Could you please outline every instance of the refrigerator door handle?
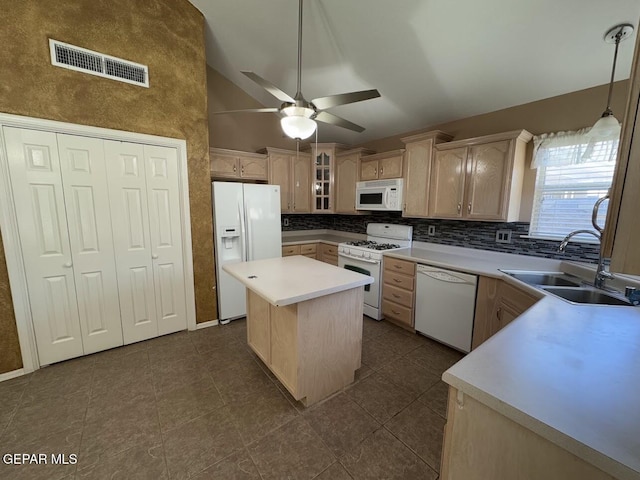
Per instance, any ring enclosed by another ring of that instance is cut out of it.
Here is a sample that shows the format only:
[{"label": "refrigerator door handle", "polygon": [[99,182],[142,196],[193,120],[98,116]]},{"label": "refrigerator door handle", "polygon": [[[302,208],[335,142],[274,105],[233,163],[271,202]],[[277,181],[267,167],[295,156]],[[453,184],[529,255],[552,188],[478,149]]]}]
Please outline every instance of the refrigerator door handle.
[{"label": "refrigerator door handle", "polygon": [[241,243],[241,253],[242,261],[247,261],[246,242],[245,230],[242,206],[239,202],[237,205],[238,209],[238,213],[240,221],[240,232],[241,234],[239,238],[239,242]]},{"label": "refrigerator door handle", "polygon": [[244,209],[246,228],[246,236],[247,256],[246,261],[252,261],[253,259],[252,239],[251,232],[251,222],[249,217],[248,206],[245,198],[245,204]]}]

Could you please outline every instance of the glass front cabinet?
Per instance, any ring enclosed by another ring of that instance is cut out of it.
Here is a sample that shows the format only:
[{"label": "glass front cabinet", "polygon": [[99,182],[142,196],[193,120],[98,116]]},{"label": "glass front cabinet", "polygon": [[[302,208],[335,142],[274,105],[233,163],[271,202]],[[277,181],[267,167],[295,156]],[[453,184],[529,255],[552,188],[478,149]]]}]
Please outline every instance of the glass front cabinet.
[{"label": "glass front cabinet", "polygon": [[334,188],[335,166],[335,157],[336,153],[346,150],[346,146],[334,143],[313,143],[311,146],[313,165],[312,173],[313,177],[312,190],[312,207],[314,213],[335,213]]}]

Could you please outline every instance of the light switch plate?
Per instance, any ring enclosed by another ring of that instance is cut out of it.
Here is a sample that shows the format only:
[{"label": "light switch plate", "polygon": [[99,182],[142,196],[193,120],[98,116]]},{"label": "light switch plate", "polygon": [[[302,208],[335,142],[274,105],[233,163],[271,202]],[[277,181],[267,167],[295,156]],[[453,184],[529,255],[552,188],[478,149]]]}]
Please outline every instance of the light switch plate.
[{"label": "light switch plate", "polygon": [[500,243],[509,244],[511,243],[512,234],[512,230],[497,230],[496,233],[496,243]]},{"label": "light switch plate", "polygon": [[429,225],[428,228],[427,234],[430,236],[434,236],[436,232],[436,229],[434,225]]},{"label": "light switch plate", "polygon": [[283,220],[283,226],[288,227],[289,225],[289,220],[290,219],[286,218],[284,219]]}]

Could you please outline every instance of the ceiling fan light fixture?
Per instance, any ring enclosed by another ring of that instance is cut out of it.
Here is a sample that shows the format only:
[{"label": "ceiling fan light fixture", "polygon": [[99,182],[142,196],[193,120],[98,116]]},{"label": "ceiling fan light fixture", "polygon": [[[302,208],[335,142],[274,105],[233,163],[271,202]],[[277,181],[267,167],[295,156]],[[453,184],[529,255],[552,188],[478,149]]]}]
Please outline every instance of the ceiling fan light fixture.
[{"label": "ceiling fan light fixture", "polygon": [[284,108],[281,112],[284,116],[281,120],[281,126],[285,134],[290,138],[303,140],[309,138],[316,131],[317,125],[315,121],[311,117],[315,112],[312,108],[292,106]]}]

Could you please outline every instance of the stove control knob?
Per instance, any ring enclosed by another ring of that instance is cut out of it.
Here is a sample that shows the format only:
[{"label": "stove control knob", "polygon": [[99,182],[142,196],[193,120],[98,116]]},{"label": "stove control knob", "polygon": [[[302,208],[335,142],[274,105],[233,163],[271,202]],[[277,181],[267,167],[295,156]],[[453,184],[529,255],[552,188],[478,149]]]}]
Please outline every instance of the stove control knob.
[{"label": "stove control knob", "polygon": [[371,258],[371,254],[370,252],[366,252],[364,256],[364,258]]},{"label": "stove control knob", "polygon": [[349,249],[345,247],[346,248],[343,248],[342,252],[346,254],[349,254],[350,252],[350,250]]}]

